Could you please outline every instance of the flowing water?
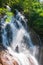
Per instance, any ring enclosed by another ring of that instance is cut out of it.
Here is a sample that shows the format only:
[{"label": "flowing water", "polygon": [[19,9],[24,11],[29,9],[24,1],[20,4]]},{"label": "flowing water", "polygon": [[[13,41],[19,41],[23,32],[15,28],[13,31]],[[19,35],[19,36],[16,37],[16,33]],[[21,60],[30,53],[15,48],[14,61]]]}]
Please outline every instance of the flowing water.
[{"label": "flowing water", "polygon": [[[2,44],[9,51],[10,54],[12,54],[15,58],[18,61],[19,65],[38,65],[38,63],[37,60],[35,59],[34,54],[36,54],[34,53],[35,51],[34,50],[35,49],[33,44],[30,35],[27,31],[26,29],[27,29],[27,24],[26,23],[27,20],[25,18],[20,12],[18,12],[18,10],[16,10],[16,13],[15,16],[12,16],[11,21],[8,23],[5,22],[5,19],[3,18],[1,19],[1,22],[0,22],[0,29],[1,31],[0,32],[1,33],[0,40],[2,40]],[[1,39],[1,38],[3,38]],[[1,41],[0,42],[1,43]],[[30,50],[32,50],[30,51]],[[32,53],[31,52],[32,52]],[[33,55],[33,56],[32,56]]]}]

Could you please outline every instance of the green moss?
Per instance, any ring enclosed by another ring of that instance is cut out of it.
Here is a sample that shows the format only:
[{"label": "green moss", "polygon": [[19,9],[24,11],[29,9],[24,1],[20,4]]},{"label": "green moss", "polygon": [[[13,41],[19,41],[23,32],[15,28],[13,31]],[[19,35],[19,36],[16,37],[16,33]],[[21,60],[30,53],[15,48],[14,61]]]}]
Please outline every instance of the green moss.
[{"label": "green moss", "polygon": [[4,8],[0,8],[0,15],[2,15],[6,13],[7,11],[8,10]]},{"label": "green moss", "polygon": [[11,12],[6,12],[7,17],[6,22],[10,22],[13,15],[13,13]]}]

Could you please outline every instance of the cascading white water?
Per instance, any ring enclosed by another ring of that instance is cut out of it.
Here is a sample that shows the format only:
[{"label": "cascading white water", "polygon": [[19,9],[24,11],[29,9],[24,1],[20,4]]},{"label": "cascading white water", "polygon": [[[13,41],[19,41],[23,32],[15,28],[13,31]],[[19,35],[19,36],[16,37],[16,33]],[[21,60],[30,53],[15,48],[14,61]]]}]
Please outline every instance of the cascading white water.
[{"label": "cascading white water", "polygon": [[[32,44],[31,38],[29,34],[26,30],[24,26],[26,26],[26,19],[24,19],[24,16],[20,14],[21,13],[16,10],[16,15],[12,17],[11,22],[8,23],[3,23],[4,24],[4,26],[2,26],[2,29],[3,29],[3,33],[2,33],[2,44],[3,44],[3,46],[8,50],[9,53],[11,54],[12,56],[14,56],[15,59],[16,59],[19,65],[38,65],[38,63],[37,60],[34,57],[34,56],[32,56],[32,54],[29,52],[29,48],[33,48],[35,46]],[[4,19],[3,19],[4,20]],[[1,22],[2,23],[2,22]],[[23,24],[22,24],[23,23]]]}]

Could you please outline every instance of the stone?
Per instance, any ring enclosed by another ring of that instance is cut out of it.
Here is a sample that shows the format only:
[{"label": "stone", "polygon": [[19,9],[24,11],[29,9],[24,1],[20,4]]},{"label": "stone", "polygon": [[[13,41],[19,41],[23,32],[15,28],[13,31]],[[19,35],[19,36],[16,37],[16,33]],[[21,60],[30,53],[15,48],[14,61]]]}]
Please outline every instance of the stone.
[{"label": "stone", "polygon": [[8,53],[4,51],[1,51],[0,54],[0,65],[19,65],[16,60],[14,60],[13,56]]}]

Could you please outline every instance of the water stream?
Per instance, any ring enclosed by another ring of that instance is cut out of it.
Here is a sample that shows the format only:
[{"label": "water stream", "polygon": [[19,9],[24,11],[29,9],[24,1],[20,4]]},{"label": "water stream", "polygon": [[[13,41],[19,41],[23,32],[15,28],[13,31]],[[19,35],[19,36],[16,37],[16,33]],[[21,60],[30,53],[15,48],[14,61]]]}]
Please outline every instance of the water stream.
[{"label": "water stream", "polygon": [[[5,18],[2,19],[0,23],[0,29],[2,30],[0,32],[1,33],[0,40],[2,38],[2,44],[8,51],[10,54],[12,54],[15,58],[18,61],[19,65],[38,65],[38,63],[37,60],[35,59],[34,54],[35,51],[33,51],[35,49],[33,43],[31,39],[29,32],[28,33],[26,29],[27,29],[27,24],[26,24],[26,20],[25,17],[18,10],[16,10],[16,13],[15,16],[12,16],[11,21],[8,23],[5,22]],[[31,52],[29,51],[30,48],[32,50],[32,54],[31,54]],[[30,62],[31,59],[31,62]],[[32,55],[33,55],[33,56]],[[32,63],[31,63],[32,62]]]}]

